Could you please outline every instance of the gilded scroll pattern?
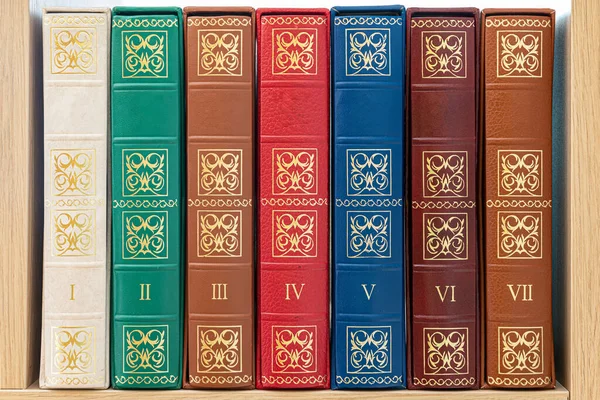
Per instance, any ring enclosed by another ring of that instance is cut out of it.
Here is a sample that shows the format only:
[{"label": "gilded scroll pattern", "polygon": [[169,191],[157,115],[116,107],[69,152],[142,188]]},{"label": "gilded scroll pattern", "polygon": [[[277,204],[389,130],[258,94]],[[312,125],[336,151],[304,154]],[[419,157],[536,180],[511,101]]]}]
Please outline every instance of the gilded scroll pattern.
[{"label": "gilded scroll pattern", "polygon": [[347,258],[390,258],[392,249],[390,243],[391,239],[392,217],[391,211],[347,211]]},{"label": "gilded scroll pattern", "polygon": [[198,76],[242,76],[242,30],[235,30],[198,30]]},{"label": "gilded scroll pattern", "polygon": [[132,197],[147,196],[168,196],[168,187],[167,183],[168,175],[168,149],[127,149],[123,151],[123,195]]},{"label": "gilded scroll pattern", "polygon": [[466,151],[446,152],[436,152],[424,151],[422,156],[423,160],[423,192],[425,198],[443,198],[468,197],[468,164]]},{"label": "gilded scroll pattern", "polygon": [[91,374],[95,372],[95,328],[92,326],[60,326],[58,327],[52,327],[53,348],[52,353],[52,365],[51,372],[58,375]]},{"label": "gilded scroll pattern", "polygon": [[242,212],[237,210],[227,211],[218,211],[198,210],[197,213],[197,257],[242,257]]},{"label": "gilded scroll pattern", "polygon": [[497,76],[500,78],[542,78],[542,48],[543,32],[526,30],[522,31],[514,30],[504,31],[500,29],[497,33]]},{"label": "gilded scroll pattern", "polygon": [[423,252],[424,260],[466,260],[468,257],[468,228],[468,213],[423,213],[423,229],[424,235]]},{"label": "gilded scroll pattern", "polygon": [[423,342],[424,350],[424,374],[441,376],[446,375],[461,375],[469,373],[469,364],[467,347],[468,345],[468,328],[424,328],[423,334],[424,338]]},{"label": "gilded scroll pattern", "polygon": [[466,31],[422,31],[422,78],[426,79],[431,78],[467,78],[467,55],[466,53],[467,41]]},{"label": "gilded scroll pattern", "polygon": [[392,151],[389,149],[348,149],[346,153],[347,177],[347,196],[391,196],[392,192]]},{"label": "gilded scroll pattern", "polygon": [[367,374],[392,373],[391,347],[392,331],[391,326],[348,326],[346,330],[347,354],[346,372],[349,374]]},{"label": "gilded scroll pattern", "polygon": [[227,151],[219,150],[198,150],[198,196],[238,196],[242,195],[242,167],[243,150],[231,150]]},{"label": "gilded scroll pattern", "polygon": [[169,331],[167,325],[144,326],[130,325],[123,326],[123,372],[133,374],[167,373],[169,371],[168,358],[168,351]]},{"label": "gilded scroll pattern", "polygon": [[273,174],[272,191],[274,195],[310,195],[317,194],[318,185],[317,178],[317,166],[318,152],[316,148],[300,149],[273,148],[273,164],[272,168]]},{"label": "gilded scroll pattern", "polygon": [[96,74],[97,70],[97,33],[95,27],[71,28],[67,27],[50,28],[51,74],[55,75],[66,74]]},{"label": "gilded scroll pattern", "polygon": [[390,76],[391,72],[391,34],[389,28],[379,28],[381,29],[369,28],[358,29],[352,28],[345,29],[346,41],[346,76]]},{"label": "gilded scroll pattern", "polygon": [[242,349],[241,345],[242,339],[242,326],[199,326],[197,328],[197,373],[238,373],[242,371]]},{"label": "gilded scroll pattern", "polygon": [[279,373],[297,374],[308,373],[315,373],[317,370],[317,362],[316,358],[317,350],[317,330],[316,326],[273,326],[272,329],[272,373]]},{"label": "gilded scroll pattern", "polygon": [[543,194],[543,150],[498,150],[498,197],[541,197]]},{"label": "gilded scroll pattern", "polygon": [[543,215],[541,211],[498,211],[498,258],[503,259],[538,259],[542,258],[542,217]]},{"label": "gilded scroll pattern", "polygon": [[95,255],[95,245],[96,215],[94,209],[71,210],[62,209],[53,211],[52,238],[52,255],[57,257],[80,256],[90,256]]},{"label": "gilded scroll pattern", "polygon": [[164,78],[168,77],[168,31],[149,30],[147,31],[122,31],[122,49],[123,53],[122,78]]},{"label": "gilded scroll pattern", "polygon": [[317,75],[317,28],[273,28],[272,33],[272,73],[275,75]]},{"label": "gilded scroll pattern", "polygon": [[123,259],[163,259],[167,258],[168,250],[168,237],[167,233],[168,221],[168,211],[123,211],[123,232],[125,232],[125,239],[123,243]]},{"label": "gilded scroll pattern", "polygon": [[518,375],[543,374],[543,327],[498,327],[498,350],[499,358],[498,373],[502,375]]},{"label": "gilded scroll pattern", "polygon": [[52,169],[52,194],[55,196],[91,196],[95,195],[95,149],[56,149],[51,151]]},{"label": "gilded scroll pattern", "polygon": [[317,230],[317,211],[312,210],[300,211],[288,211],[274,210],[272,215],[273,225],[273,257],[317,257],[317,238],[316,234]]}]

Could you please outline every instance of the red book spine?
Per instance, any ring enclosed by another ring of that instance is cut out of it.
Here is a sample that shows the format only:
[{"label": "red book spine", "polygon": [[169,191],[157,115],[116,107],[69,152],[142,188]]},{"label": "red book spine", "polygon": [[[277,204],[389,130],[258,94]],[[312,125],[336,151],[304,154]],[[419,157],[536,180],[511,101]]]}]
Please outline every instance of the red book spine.
[{"label": "red book spine", "polygon": [[329,382],[329,170],[329,12],[324,9],[265,9],[257,11],[258,27],[258,172],[258,277],[257,388],[329,388]]}]

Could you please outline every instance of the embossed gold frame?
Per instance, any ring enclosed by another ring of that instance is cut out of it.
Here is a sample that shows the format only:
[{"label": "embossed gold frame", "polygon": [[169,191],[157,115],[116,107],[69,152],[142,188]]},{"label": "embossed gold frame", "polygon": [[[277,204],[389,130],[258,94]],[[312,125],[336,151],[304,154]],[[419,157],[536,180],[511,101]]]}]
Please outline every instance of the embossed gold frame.
[{"label": "embossed gold frame", "polygon": [[445,331],[456,331],[460,329],[464,330],[466,333],[465,346],[468,347],[469,343],[469,327],[442,327],[430,328],[424,327],[422,340],[423,346],[423,374],[430,376],[447,376],[464,375],[468,375],[470,371],[469,356],[470,351],[467,349],[465,349],[466,363],[466,368],[465,372],[461,373],[457,373],[453,372],[449,373],[436,373],[426,372],[425,367],[427,365],[426,336],[427,331],[432,331],[436,332]]},{"label": "embossed gold frame", "polygon": [[[498,149],[497,152],[497,196],[501,198],[502,197],[527,197],[531,198],[538,197],[543,197],[544,189],[543,182],[544,184],[543,157],[543,150],[535,149],[518,149],[514,150],[506,149]],[[500,186],[502,181],[501,176],[502,167],[501,166],[501,153],[539,153],[540,157],[540,169],[539,173],[540,181],[540,194],[538,195],[521,194],[517,195],[506,195],[501,194]]]},{"label": "embossed gold frame", "polygon": [[[197,29],[197,76],[222,76],[220,77],[231,76],[238,77],[243,76],[243,67],[244,69],[243,60],[243,35],[243,29],[217,28],[212,29]],[[200,69],[201,61],[201,42],[200,38],[201,36],[201,32],[212,33],[222,32],[223,33],[230,33],[235,32],[239,34],[239,65],[239,73],[201,73]]]},{"label": "embossed gold frame", "polygon": [[[539,30],[498,30],[496,33],[496,51],[497,55],[496,70],[496,77],[500,78],[521,79],[526,78],[532,79],[539,78],[543,78],[543,31]],[[520,75],[501,74],[500,71],[500,33],[508,33],[539,33],[540,39],[540,49],[539,60],[540,64],[539,69],[539,75],[519,76]]]},{"label": "embossed gold frame", "polygon": [[[129,374],[164,374],[170,372],[169,363],[169,344],[170,338],[169,325],[163,324],[159,325],[123,325],[122,328],[122,355],[123,353],[122,362],[122,372]],[[126,349],[126,337],[125,333],[127,328],[162,328],[165,327],[165,351],[164,351],[166,362],[166,368],[162,371],[147,371],[139,372],[127,371],[125,367],[126,358],[125,355],[127,354]]]},{"label": "embossed gold frame", "polygon": [[[346,195],[349,197],[391,197],[393,193],[393,154],[392,149],[388,148],[350,148],[346,150]],[[349,162],[351,152],[357,153],[358,152],[380,152],[389,154],[389,170],[388,174],[389,186],[389,194],[351,194],[349,188],[350,184],[350,180],[348,179],[351,175],[349,173]]]},{"label": "embossed gold frame", "polygon": [[[467,40],[467,31],[433,31],[423,30],[421,33],[421,79],[466,79],[468,76],[468,56],[467,49],[468,45]],[[461,35],[464,39],[464,58],[463,62],[464,66],[464,76],[426,76],[425,71],[425,34],[450,34]]]},{"label": "embossed gold frame", "polygon": [[274,360],[275,328],[296,329],[303,329],[310,328],[314,329],[314,348],[313,352],[314,356],[314,368],[309,371],[297,372],[292,372],[286,371],[285,374],[315,374],[318,370],[318,329],[316,325],[301,325],[293,326],[275,325],[271,325],[271,348],[270,346],[271,353],[271,373],[276,374],[283,372],[276,372],[273,364]]},{"label": "embossed gold frame", "polygon": [[[168,46],[169,39],[167,30],[137,30],[122,30],[121,33],[121,72],[122,72],[121,79],[166,79],[169,77]],[[165,76],[125,76],[125,59],[126,61],[125,52],[125,33],[165,33],[165,57],[164,55],[165,62]]]},{"label": "embossed gold frame", "polygon": [[[498,259],[527,260],[538,259],[542,259],[543,249],[543,211],[500,210],[496,211],[497,215],[496,223],[497,225],[496,231],[497,239],[497,253],[496,255]],[[539,215],[540,220],[539,233],[539,241],[540,245],[539,256],[535,257],[510,257],[500,256],[500,248],[501,228],[500,221],[501,215],[516,215]]]},{"label": "embossed gold frame", "polygon": [[[121,181],[121,193],[124,198],[131,197],[135,198],[158,197],[168,197],[169,182],[168,178],[169,162],[169,149],[165,147],[166,148],[123,148],[121,151],[122,156],[121,165],[122,174]],[[143,194],[142,195],[136,194],[126,194],[125,186],[126,180],[125,156],[125,152],[160,152],[165,152],[165,172],[164,176],[165,184],[165,194],[149,194],[151,195]]]},{"label": "embossed gold frame", "polygon": [[[439,198],[443,199],[454,198],[465,198],[469,197],[469,167],[468,163],[469,155],[468,151],[459,150],[453,151],[450,150],[446,151],[431,151],[425,150],[421,153],[422,181],[422,190],[425,198]],[[426,166],[425,162],[426,154],[436,155],[449,154],[451,155],[462,154],[465,160],[464,176],[465,184],[465,196],[451,195],[444,196],[434,195],[426,195],[427,192],[426,187]]]},{"label": "embossed gold frame", "polygon": [[[368,210],[362,210],[359,209],[355,210],[346,210],[346,257],[350,259],[371,259],[375,260],[380,259],[388,259],[392,257],[392,253],[393,249],[392,244],[392,234],[393,230],[392,221],[392,216],[393,214],[391,210],[382,210],[378,211]],[[354,256],[350,255],[350,248],[349,250],[350,242],[349,228],[350,220],[350,213],[356,213],[364,215],[387,216],[389,220],[389,231],[388,240],[389,254],[385,256]]]},{"label": "embossed gold frame", "polygon": [[51,40],[49,56],[50,58],[51,71],[51,75],[96,75],[98,72],[98,65],[97,56],[98,52],[97,35],[97,30],[95,26],[85,25],[80,27],[71,25],[71,26],[66,25],[62,26],[55,26],[53,25],[50,29],[51,35],[51,39],[54,33],[53,31],[57,29],[74,30],[89,30],[93,32],[94,44],[93,42],[94,67],[92,72],[87,72],[82,69],[81,72],[54,72],[54,68],[55,64],[51,61],[53,57],[54,43],[52,38]]},{"label": "embossed gold frame", "polygon": [[[219,149],[209,148],[211,149],[197,148],[197,194],[200,197],[236,197],[243,196],[243,183],[244,181],[243,176],[244,166],[243,168],[244,158],[243,149]],[[208,152],[223,153],[230,153],[239,154],[240,158],[239,175],[239,193],[233,194],[225,193],[209,194],[201,193],[200,190],[201,185],[200,183],[202,175],[201,172],[201,153],[210,153]]]},{"label": "embossed gold frame", "polygon": [[[243,341],[243,329],[242,325],[196,325],[196,338],[197,342],[196,347],[196,373],[201,374],[232,374],[241,373],[243,369],[243,352],[244,346],[242,345]],[[240,342],[239,351],[239,368],[234,371],[212,371],[202,370],[199,368],[200,352],[199,334],[201,329],[199,328],[222,328],[226,329],[239,328],[239,344]]]},{"label": "embossed gold frame", "polygon": [[[469,217],[468,213],[464,212],[456,212],[452,213],[444,212],[424,212],[422,219],[422,255],[424,261],[445,261],[447,262],[468,260],[469,256]],[[426,231],[427,233],[426,226],[427,216],[431,215],[442,216],[453,216],[455,217],[460,216],[464,216],[465,224],[464,228],[465,244],[465,257],[441,258],[427,258],[426,246],[427,238]]]},{"label": "embossed gold frame", "polygon": [[[393,330],[391,325],[368,326],[359,326],[347,325],[346,328],[346,374],[357,375],[387,374],[391,374],[393,370],[393,339],[392,341],[393,334]],[[362,372],[351,372],[349,368],[349,361],[348,361],[350,354],[347,348],[348,347],[350,328],[359,329],[389,329],[389,335],[390,333],[389,342],[389,367],[384,371]]]},{"label": "embossed gold frame", "polygon": [[[271,28],[271,71],[273,76],[284,75],[299,75],[303,76],[310,75],[318,75],[318,28],[309,28],[287,27],[285,28]],[[314,61],[314,72],[275,72],[275,66],[276,50],[275,33],[277,31],[281,31],[288,32],[290,31],[313,32],[315,38],[314,41],[314,49],[313,53]]]},{"label": "embossed gold frame", "polygon": [[[92,358],[92,370],[85,372],[79,372],[63,373],[54,371],[55,365],[54,361],[52,364],[51,371],[52,375],[60,375],[64,376],[77,375],[94,375],[96,372],[96,364],[97,360],[96,353],[96,326],[53,326],[51,330],[51,334],[53,339],[56,331],[63,329],[84,329],[92,331],[92,342],[91,346]],[[54,345],[54,340],[47,342],[52,344],[52,349],[51,354],[53,354],[56,349]]]},{"label": "embossed gold frame", "polygon": [[500,336],[502,330],[527,329],[540,329],[540,353],[541,359],[543,359],[544,339],[543,326],[529,327],[520,326],[516,327],[505,327],[497,326],[498,360],[498,370],[498,375],[544,375],[544,362],[541,363],[541,371],[525,373],[526,372],[512,373],[501,373],[501,362],[502,346]]},{"label": "embossed gold frame", "polygon": [[[243,225],[242,210],[229,209],[221,210],[212,210],[200,209],[195,211],[197,216],[196,221],[196,255],[199,259],[210,258],[238,258],[243,257]],[[225,255],[221,254],[217,255],[204,255],[200,254],[200,242],[201,238],[200,229],[200,213],[209,213],[213,214],[218,213],[236,215],[239,217],[238,233],[239,241],[238,239],[239,254],[233,255]]]},{"label": "embossed gold frame", "polygon": [[[376,77],[387,77],[391,76],[392,70],[392,57],[391,28],[369,28],[366,27],[362,28],[344,28],[345,46],[345,71],[346,77],[359,77],[363,76]],[[388,72],[379,74],[380,73],[349,73],[349,56],[348,52],[349,42],[349,33],[350,31],[364,32],[368,31],[377,32],[386,31],[388,35],[388,42],[387,46],[388,54],[387,58],[388,66]]]}]

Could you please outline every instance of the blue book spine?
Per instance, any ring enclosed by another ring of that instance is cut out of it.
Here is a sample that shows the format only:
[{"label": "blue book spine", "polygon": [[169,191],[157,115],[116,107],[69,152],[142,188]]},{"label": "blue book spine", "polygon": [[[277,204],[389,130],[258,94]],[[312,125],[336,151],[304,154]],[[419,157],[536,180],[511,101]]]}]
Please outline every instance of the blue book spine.
[{"label": "blue book spine", "polygon": [[332,387],[336,389],[361,388],[406,388],[406,370],[404,200],[404,167],[405,23],[405,13],[402,5],[376,7],[336,7],[332,10],[333,138],[332,176],[333,210],[333,310]]}]

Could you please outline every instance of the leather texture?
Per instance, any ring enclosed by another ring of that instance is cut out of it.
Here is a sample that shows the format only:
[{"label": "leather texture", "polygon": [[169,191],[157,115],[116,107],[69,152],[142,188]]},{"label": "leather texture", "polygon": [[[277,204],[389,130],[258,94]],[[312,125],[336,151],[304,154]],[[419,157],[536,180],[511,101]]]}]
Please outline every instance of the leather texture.
[{"label": "leather texture", "polygon": [[181,10],[177,8],[137,8],[117,7],[113,9],[112,56],[112,169],[113,213],[113,266],[112,383],[115,388],[151,388],[174,389],[181,387],[182,352],[183,294],[182,192],[183,184],[182,162],[183,130],[183,35]]},{"label": "leather texture", "polygon": [[333,256],[332,387],[341,389],[354,388],[403,388],[406,384],[405,274],[404,217],[404,154],[405,34],[405,9],[401,6],[372,6],[368,7],[334,7],[331,12],[332,38],[332,105],[333,195],[332,242]]},{"label": "leather texture", "polygon": [[109,384],[109,306],[108,302],[110,265],[109,256],[107,203],[108,93],[108,50],[110,31],[110,9],[95,9],[51,8],[44,10],[42,21],[43,39],[44,129],[44,217],[42,319],[41,355],[39,384],[41,388],[106,388]]},{"label": "leather texture", "polygon": [[479,389],[480,346],[477,202],[478,193],[477,174],[479,166],[477,155],[478,20],[480,11],[474,8],[422,9],[410,8],[408,12],[410,171],[410,197],[411,201],[409,242],[412,249],[410,260],[411,359],[409,389]]},{"label": "leather texture", "polygon": [[263,9],[257,11],[258,59],[258,190],[259,194],[258,217],[258,310],[256,386],[260,388],[329,388],[329,149],[329,11],[324,9]]},{"label": "leather texture", "polygon": [[488,386],[502,388],[551,388],[555,386],[552,314],[552,99],[554,32],[554,11],[541,9],[498,10],[488,9],[482,13],[483,39],[482,69],[483,89],[482,103],[485,165],[484,199],[486,203],[484,224],[486,289],[486,364],[485,379]]},{"label": "leather texture", "polygon": [[254,234],[253,207],[254,185],[253,154],[254,128],[254,10],[250,8],[205,8],[191,7],[184,9],[187,89],[187,174],[188,213],[187,241],[188,245],[186,323],[184,386],[192,388],[253,388],[254,296],[253,288]]}]

